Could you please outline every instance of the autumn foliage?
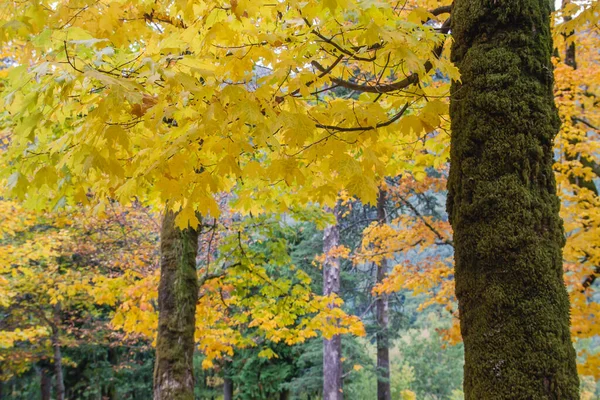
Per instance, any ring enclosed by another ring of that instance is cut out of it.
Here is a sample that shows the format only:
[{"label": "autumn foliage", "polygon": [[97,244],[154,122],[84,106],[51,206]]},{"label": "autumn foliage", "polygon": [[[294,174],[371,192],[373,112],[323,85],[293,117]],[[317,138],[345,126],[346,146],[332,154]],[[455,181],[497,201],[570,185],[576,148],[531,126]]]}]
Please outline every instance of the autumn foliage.
[{"label": "autumn foliage", "polygon": [[[449,116],[450,84],[462,78],[450,58],[450,1],[258,0],[152,2],[143,0],[5,1],[0,1],[0,185],[0,380],[7,381],[59,361],[62,352],[88,345],[150,349],[157,344],[160,267],[160,215],[167,210],[175,212],[178,229],[195,228],[200,235],[196,266],[199,288],[195,314],[195,343],[201,369],[219,376],[213,386],[225,385],[238,354],[256,353],[259,360],[286,361],[287,349],[307,349],[315,338],[341,336],[370,343],[373,303],[383,296],[410,296],[420,314],[444,315],[432,331],[444,339],[444,346],[460,346],[459,312],[455,296],[453,234],[445,209],[451,137]],[[571,332],[577,353],[578,371],[586,382],[600,381],[600,307],[596,277],[600,272],[600,160],[600,64],[599,5],[595,2],[568,2],[553,14],[555,101],[562,124],[554,145],[554,167],[566,239],[563,264],[571,306]],[[293,254],[304,233],[334,224],[343,231],[340,245],[300,263]],[[320,272],[329,257],[341,261],[343,279],[357,285],[344,291],[365,291],[348,302],[342,294],[322,295]],[[378,192],[385,191],[386,219],[374,218]],[[361,374],[362,364],[349,358],[348,380]],[[385,269],[384,280],[371,281],[378,268]],[[338,222],[327,209],[342,209]],[[363,273],[370,276],[359,283],[350,279]],[[78,364],[67,356],[61,362],[69,367]],[[402,399],[415,394],[403,387]]]}]

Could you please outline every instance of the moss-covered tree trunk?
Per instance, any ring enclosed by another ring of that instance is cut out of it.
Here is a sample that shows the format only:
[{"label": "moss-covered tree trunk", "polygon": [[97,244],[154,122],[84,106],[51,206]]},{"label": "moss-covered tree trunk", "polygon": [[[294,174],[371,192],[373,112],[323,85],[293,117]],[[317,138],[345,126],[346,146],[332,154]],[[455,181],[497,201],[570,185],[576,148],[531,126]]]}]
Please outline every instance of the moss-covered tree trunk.
[{"label": "moss-covered tree trunk", "polygon": [[455,276],[465,354],[465,399],[578,399],[578,379],[569,329],[569,300],[563,279],[562,256],[564,237],[553,170],[553,140],[559,128],[559,119],[554,105],[552,65],[550,59],[552,48],[549,21],[551,3],[547,0],[455,0],[452,16],[452,32],[454,39],[452,58],[462,73],[462,83],[453,83],[451,103],[452,136],[448,210],[454,231],[456,271]]},{"label": "moss-covered tree trunk", "polygon": [[194,392],[193,355],[195,347],[194,339],[195,325],[195,312],[198,296],[198,284],[196,268],[196,256],[198,248],[198,232],[194,229],[188,228],[181,231],[175,224],[176,213],[166,209],[162,223],[161,234],[161,271],[158,302],[159,308],[159,318],[154,377],[154,400],[194,400]]},{"label": "moss-covered tree trunk", "polygon": [[[323,400],[343,400],[342,386],[341,335],[335,335],[329,339],[323,338]],[[339,295],[340,291],[340,261],[338,257],[334,257],[327,255],[331,250],[340,245],[339,227],[337,223],[324,228],[323,245],[323,250],[326,255],[325,261],[323,267],[323,294],[326,296],[333,294]],[[333,212],[338,219],[338,212],[337,208]]]},{"label": "moss-covered tree trunk", "polygon": [[[389,303],[387,294],[381,293],[376,302],[376,316],[378,328],[376,336],[377,346],[377,400],[391,400],[390,375],[389,340],[389,323],[388,319]],[[377,219],[380,224],[386,224],[385,204],[386,200],[386,191],[380,187],[377,203]],[[385,258],[378,267],[376,280],[378,284],[382,283],[387,276],[388,264]]]}]

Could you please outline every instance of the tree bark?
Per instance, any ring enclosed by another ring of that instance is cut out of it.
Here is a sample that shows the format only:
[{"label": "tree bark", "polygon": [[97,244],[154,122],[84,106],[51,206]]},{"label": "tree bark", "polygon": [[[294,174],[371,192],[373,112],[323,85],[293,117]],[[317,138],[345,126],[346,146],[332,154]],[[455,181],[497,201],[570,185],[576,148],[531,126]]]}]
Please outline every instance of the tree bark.
[{"label": "tree bark", "polygon": [[58,400],[65,400],[65,390],[62,366],[62,356],[60,339],[59,334],[59,327],[61,324],[61,306],[59,302],[54,306],[53,315],[53,321],[51,329],[52,330],[51,339],[51,343],[53,348],[55,384],[56,398]]},{"label": "tree bark", "polygon": [[233,398],[234,388],[233,381],[229,378],[225,377],[227,378],[224,378],[224,400],[232,400]]},{"label": "tree bark", "polygon": [[[564,60],[565,64],[569,66],[574,69],[577,69],[576,56],[576,50],[575,43],[574,41],[565,45],[565,56]],[[575,32],[569,32],[564,35],[565,40],[569,39]],[[571,1],[569,0],[564,0],[562,6],[564,9]],[[564,17],[565,22],[569,21],[573,18],[568,15]]]},{"label": "tree bark", "polygon": [[[391,400],[390,379],[389,342],[388,313],[388,296],[385,294],[380,294],[376,302],[376,316],[378,327],[376,338],[377,344],[377,400]],[[377,203],[377,216],[379,224],[385,224],[386,220],[385,209],[386,193],[384,189],[380,188]],[[387,275],[387,271],[388,267],[386,259],[383,259],[377,270],[377,284],[381,283]]]},{"label": "tree bark", "polygon": [[191,228],[180,230],[175,224],[176,213],[167,209],[163,218],[161,230],[161,273],[158,297],[159,317],[154,376],[154,400],[194,400],[194,392],[193,355],[195,347],[194,339],[195,325],[195,313],[198,296],[198,285],[196,267],[196,256],[198,248],[198,231]]},{"label": "tree bark", "polygon": [[553,171],[553,141],[560,123],[554,104],[551,56],[552,46],[549,21],[551,3],[546,0],[455,0],[452,14],[453,60],[461,72],[461,83],[453,82],[450,113],[452,122],[451,165],[448,186],[449,191],[447,207],[454,233],[456,291],[465,350],[464,390],[466,399],[577,399],[579,385],[569,327],[569,300],[563,279],[562,250],[565,241]]},{"label": "tree bark", "polygon": [[289,400],[290,398],[290,391],[286,389],[286,390],[281,391],[279,395],[279,400]]},{"label": "tree bark", "polygon": [[52,378],[49,367],[48,363],[44,362],[40,364],[40,391],[42,400],[51,400],[52,386]]},{"label": "tree bark", "polygon": [[[343,399],[342,386],[341,335],[335,335],[330,339],[323,338],[323,400],[339,400]],[[327,256],[326,257],[323,267],[323,291],[325,296],[340,293],[340,258]],[[323,250],[326,255],[334,248],[340,245],[339,228],[336,221],[336,224],[327,226],[324,231]],[[333,212],[338,220],[338,212],[337,208]]]},{"label": "tree bark", "polygon": [[[118,400],[119,396],[118,395],[118,391],[115,382],[115,377],[113,371],[109,384],[107,385],[106,392],[108,399],[113,400]],[[119,363],[119,359],[118,348],[114,347],[108,347],[108,360],[114,372]]]}]

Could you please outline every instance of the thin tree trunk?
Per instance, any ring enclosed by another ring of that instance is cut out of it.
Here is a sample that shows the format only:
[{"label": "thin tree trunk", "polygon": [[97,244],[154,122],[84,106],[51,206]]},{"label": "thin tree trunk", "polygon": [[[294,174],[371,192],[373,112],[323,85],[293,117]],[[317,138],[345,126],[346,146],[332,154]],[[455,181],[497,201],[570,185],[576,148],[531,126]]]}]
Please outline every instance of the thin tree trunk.
[{"label": "thin tree trunk", "polygon": [[[376,337],[377,343],[377,400],[391,400],[390,379],[389,343],[388,310],[388,296],[385,294],[380,294],[376,302],[376,313],[378,328]],[[385,190],[380,187],[377,203],[377,216],[379,224],[386,224],[386,219],[385,210],[386,194]],[[387,275],[387,271],[388,267],[386,259],[383,259],[377,270],[377,284],[381,283]]]},{"label": "thin tree trunk", "polygon": [[[574,69],[577,69],[576,58],[576,52],[575,41],[566,44],[565,53],[564,63]],[[569,0],[564,0],[562,5],[563,9],[572,2]],[[569,32],[564,35],[565,41],[574,34],[574,32]],[[565,16],[564,18],[565,22],[569,21],[573,18],[570,16]]]},{"label": "thin tree trunk", "polygon": [[62,356],[60,339],[59,334],[59,327],[61,324],[61,306],[59,302],[54,306],[53,315],[53,319],[51,340],[52,348],[53,346],[55,384],[56,398],[58,400],[65,400],[65,390],[62,366]]},{"label": "thin tree trunk", "polygon": [[[323,338],[323,400],[339,400],[343,399],[342,388],[341,335],[335,335],[329,339]],[[326,257],[323,267],[323,289],[324,295],[339,294],[340,290],[340,258],[327,256]],[[327,226],[324,231],[323,250],[326,255],[334,248],[340,245],[339,228],[336,221],[336,224]],[[338,212],[337,208],[333,212],[338,220]]]},{"label": "thin tree trunk", "polygon": [[[51,400],[52,386],[52,377],[50,373],[49,365],[45,362],[40,365],[40,391],[42,400]],[[2,398],[0,395],[0,399]]]},{"label": "thin tree trunk", "polygon": [[234,387],[233,382],[230,378],[224,378],[224,392],[223,390],[224,396],[224,400],[232,400],[233,398]]},{"label": "thin tree trunk", "polygon": [[65,389],[63,376],[62,369],[62,356],[60,344],[57,338],[53,336],[52,341],[53,343],[55,379],[55,386],[56,396],[57,400],[65,400]]},{"label": "thin tree trunk", "polygon": [[161,235],[161,273],[158,298],[159,312],[159,319],[154,376],[154,400],[193,400],[194,393],[193,357],[195,346],[194,340],[195,324],[195,312],[198,296],[198,285],[196,267],[196,256],[198,248],[198,231],[190,228],[180,230],[175,224],[176,213],[167,209],[162,222]]},{"label": "thin tree trunk", "polygon": [[[118,348],[114,347],[108,347],[108,360],[113,370],[115,371],[119,363],[119,359]],[[114,371],[107,388],[107,395],[110,400],[118,400],[118,391],[115,382]]]},{"label": "thin tree trunk", "polygon": [[569,300],[563,279],[562,256],[564,236],[553,170],[553,141],[560,123],[554,104],[551,56],[552,46],[549,22],[550,2],[546,0],[455,0],[452,15],[453,59],[461,72],[461,83],[453,83],[451,102],[452,137],[448,203],[448,211],[454,232],[456,293],[459,303],[461,330],[465,347],[464,393],[466,399],[577,399],[579,385],[569,327]]},{"label": "thin tree trunk", "polygon": [[[576,56],[576,50],[575,41],[565,45],[565,50],[564,63],[575,70],[577,69]],[[598,190],[593,180],[588,180],[583,177],[578,176],[570,177],[570,182],[582,188],[585,188],[591,191],[598,196]],[[593,161],[584,156],[582,157],[580,153],[572,154],[568,150],[565,154],[565,158],[570,161],[579,161],[582,166],[595,170],[596,169]],[[583,140],[585,140],[585,137],[576,137],[569,140],[570,145],[575,146]],[[572,31],[563,35],[566,41],[567,40],[576,33]],[[571,2],[567,0],[563,2],[563,9]],[[573,121],[563,121],[567,124],[577,124]],[[571,20],[571,16],[565,16],[565,21]],[[571,92],[571,100],[574,100],[575,94]]]},{"label": "thin tree trunk", "polygon": [[[574,41],[566,45],[564,63],[575,70],[577,69],[576,56],[576,47]],[[587,180],[582,177],[571,177],[570,181],[578,186],[589,190],[598,196],[598,189],[593,180]],[[579,160],[583,166],[591,168],[598,177],[597,169],[598,171],[598,166],[591,160],[586,157],[583,157],[578,153],[574,155],[569,155],[567,151],[564,156],[569,160]],[[600,274],[600,267],[596,265],[594,272],[586,276],[582,283],[583,292],[595,282],[597,274]],[[575,32],[570,32],[564,35],[565,39],[567,39],[575,34]],[[576,145],[580,140],[578,139],[572,139],[569,144]],[[571,1],[563,1],[563,8],[567,6]],[[565,21],[571,20],[571,16],[565,16]],[[565,121],[565,123],[569,123],[576,124],[573,121]]]},{"label": "thin tree trunk", "polygon": [[281,393],[280,391],[279,400],[289,400],[290,396],[290,391],[288,390],[283,390]]}]

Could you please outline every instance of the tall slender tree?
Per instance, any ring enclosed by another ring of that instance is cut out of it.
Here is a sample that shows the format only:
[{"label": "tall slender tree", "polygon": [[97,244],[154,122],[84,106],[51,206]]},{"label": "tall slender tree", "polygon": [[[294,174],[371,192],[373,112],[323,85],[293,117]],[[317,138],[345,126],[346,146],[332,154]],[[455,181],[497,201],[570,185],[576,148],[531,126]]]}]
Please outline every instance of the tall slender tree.
[{"label": "tall slender tree", "polygon": [[[329,339],[323,338],[323,400],[340,400],[343,398],[342,389],[342,365],[341,356],[342,352],[340,335],[335,335]],[[329,225],[324,229],[323,244],[323,249],[325,256],[325,261],[323,264],[323,295],[340,294],[340,261],[338,257],[334,255],[336,247],[340,245],[340,240],[339,227],[337,222],[339,213],[338,206],[333,211],[336,217],[336,223]]]},{"label": "tall slender tree", "polygon": [[461,81],[453,84],[450,113],[452,120],[451,165],[447,208],[454,231],[456,288],[465,350],[465,399],[578,399],[578,379],[569,329],[569,300],[563,279],[562,248],[565,242],[553,170],[553,141],[560,124],[553,100],[552,43],[549,20],[551,5],[548,0],[455,0],[452,16],[453,39],[452,58],[461,72]]},{"label": "tall slender tree", "polygon": [[55,374],[55,388],[57,400],[65,400],[65,388],[63,375],[62,354],[60,336],[61,312],[61,305],[59,301],[53,308],[53,318],[51,324],[51,341],[53,349],[53,358]]},{"label": "tall slender tree", "polygon": [[182,230],[175,223],[177,214],[167,208],[163,218],[161,232],[161,272],[158,297],[159,317],[154,378],[154,400],[194,400],[194,382],[193,363],[196,304],[198,300],[198,282],[196,268],[196,257],[198,249],[198,230],[189,227]]},{"label": "tall slender tree", "polygon": [[223,399],[226,400],[232,400],[233,398],[234,387],[232,379],[229,377],[225,377],[224,379],[223,392]]},{"label": "tall slender tree", "polygon": [[[569,41],[575,33],[573,30],[562,35],[566,42],[564,52],[564,64],[575,70],[577,69],[576,54],[576,47],[575,40]],[[571,152],[569,148],[564,155],[567,160],[579,163],[585,168],[589,168],[593,171],[598,171],[598,167],[594,162],[584,155],[584,156],[579,152]],[[598,196],[598,189],[593,181],[580,176],[571,176],[571,182],[578,186],[589,190]],[[585,132],[583,135],[579,135],[576,137],[571,137],[567,143],[574,148],[580,143],[585,140]],[[576,93],[571,92],[570,94],[564,93],[576,104]],[[565,124],[577,125],[577,121],[568,120],[570,121],[564,121]],[[563,8],[567,7],[571,2],[567,0],[563,2]],[[565,21],[570,21],[572,18],[569,14],[564,17]]]},{"label": "tall slender tree", "polygon": [[[389,339],[388,312],[389,305],[387,293],[380,293],[378,297],[376,306],[377,332],[376,338],[377,342],[377,400],[391,400],[390,379]],[[386,219],[385,205],[386,199],[386,192],[384,188],[380,188],[377,201],[377,219],[380,224],[386,224]],[[377,284],[382,284],[387,275],[387,271],[388,267],[386,259],[383,259],[377,269]]]}]

